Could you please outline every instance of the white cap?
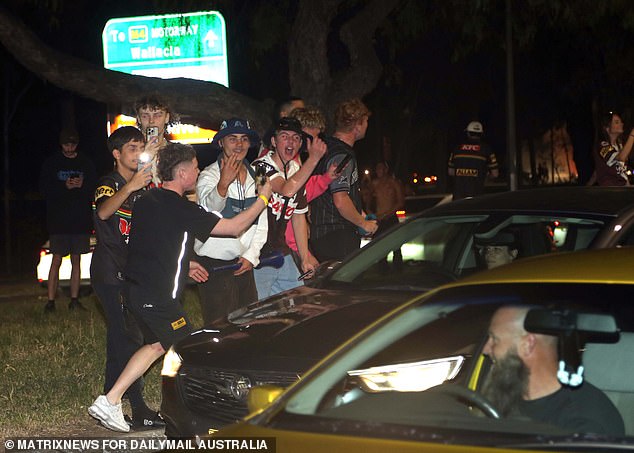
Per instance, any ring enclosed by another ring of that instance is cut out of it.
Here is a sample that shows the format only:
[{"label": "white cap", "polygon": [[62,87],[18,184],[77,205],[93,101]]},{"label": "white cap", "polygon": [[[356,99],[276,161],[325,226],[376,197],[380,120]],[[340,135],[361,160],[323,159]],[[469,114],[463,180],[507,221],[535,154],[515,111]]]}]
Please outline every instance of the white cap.
[{"label": "white cap", "polygon": [[468,132],[482,134],[483,132],[483,127],[481,123],[477,121],[474,121],[470,122],[465,130],[466,131]]}]

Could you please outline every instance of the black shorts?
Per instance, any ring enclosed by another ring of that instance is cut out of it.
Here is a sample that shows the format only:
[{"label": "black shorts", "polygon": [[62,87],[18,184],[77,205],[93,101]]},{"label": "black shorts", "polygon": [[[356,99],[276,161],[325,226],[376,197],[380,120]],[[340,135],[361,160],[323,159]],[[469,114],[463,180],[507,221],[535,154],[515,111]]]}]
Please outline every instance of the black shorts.
[{"label": "black shorts", "polygon": [[164,298],[157,298],[150,296],[138,286],[127,281],[123,289],[122,294],[125,306],[134,317],[143,335],[145,344],[161,343],[162,347],[166,350],[181,339],[186,337],[194,330],[180,302],[174,300],[168,297]]},{"label": "black shorts", "polygon": [[49,248],[52,254],[65,256],[70,254],[74,254],[78,255],[90,252],[90,234],[51,234],[49,240]]}]

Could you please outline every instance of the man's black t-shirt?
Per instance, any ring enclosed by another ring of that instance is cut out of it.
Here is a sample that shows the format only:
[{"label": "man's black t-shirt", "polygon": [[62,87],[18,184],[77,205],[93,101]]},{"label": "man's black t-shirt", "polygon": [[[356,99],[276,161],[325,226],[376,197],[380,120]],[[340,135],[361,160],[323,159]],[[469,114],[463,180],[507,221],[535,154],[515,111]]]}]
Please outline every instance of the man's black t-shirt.
[{"label": "man's black t-shirt", "polygon": [[331,181],[328,190],[311,202],[311,239],[315,240],[331,232],[345,229],[356,230],[356,226],[344,218],[339,212],[334,203],[333,194],[339,192],[347,192],[353,204],[359,213],[363,211],[360,190],[360,184],[356,157],[353,148],[346,143],[334,137],[327,137],[326,142],[328,149],[326,156],[321,160],[314,174],[324,174],[331,165],[340,163],[347,154],[353,156],[336,180]]},{"label": "man's black t-shirt", "polygon": [[115,171],[99,179],[95,192],[93,204],[93,217],[95,230],[97,238],[97,245],[93,253],[91,263],[91,281],[100,282],[111,285],[120,284],[123,280],[123,272],[127,257],[127,245],[130,231],[132,212],[135,201],[144,193],[144,189],[133,192],[121,205],[114,214],[106,220],[102,220],[96,215],[100,205],[118,192],[127,182],[116,170]]},{"label": "man's black t-shirt", "polygon": [[[43,162],[40,177],[40,191],[46,200],[47,212],[47,226],[49,234],[89,234],[92,230],[91,205],[96,178],[95,168],[90,159],[80,153],[74,158],[67,158],[61,152],[57,152]],[[83,183],[81,188],[67,189],[66,180],[70,177],[83,177]]]},{"label": "man's black t-shirt", "polygon": [[564,387],[552,394],[539,399],[521,402],[519,408],[521,414],[537,421],[556,426],[573,433],[590,433],[620,436],[624,435],[624,422],[617,409],[602,391],[586,381],[581,386],[576,388]]},{"label": "man's black t-shirt", "polygon": [[160,188],[148,190],[135,204],[128,251],[128,261],[125,268],[125,277],[148,297],[154,297],[158,300],[177,299],[187,279],[189,267],[189,258],[191,254],[194,237],[204,242],[209,237],[210,233],[220,219],[217,215],[206,211],[198,205],[189,201],[173,191]]}]

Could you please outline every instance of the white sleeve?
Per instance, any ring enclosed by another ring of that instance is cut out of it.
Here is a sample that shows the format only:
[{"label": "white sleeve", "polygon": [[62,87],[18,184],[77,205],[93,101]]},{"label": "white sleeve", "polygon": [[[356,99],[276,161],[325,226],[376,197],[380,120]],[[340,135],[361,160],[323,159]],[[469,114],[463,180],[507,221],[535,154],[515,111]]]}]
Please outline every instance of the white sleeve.
[{"label": "white sleeve", "polygon": [[204,169],[200,174],[197,182],[196,191],[198,198],[198,203],[208,211],[216,211],[220,212],[224,209],[226,202],[226,197],[220,196],[217,190],[217,186],[220,178],[220,171],[218,162],[215,162]]},{"label": "white sleeve", "polygon": [[268,208],[265,208],[259,216],[257,225],[256,226],[256,230],[248,249],[244,252],[243,257],[253,264],[254,267],[258,265],[260,261],[260,252],[267,240],[268,236]]}]

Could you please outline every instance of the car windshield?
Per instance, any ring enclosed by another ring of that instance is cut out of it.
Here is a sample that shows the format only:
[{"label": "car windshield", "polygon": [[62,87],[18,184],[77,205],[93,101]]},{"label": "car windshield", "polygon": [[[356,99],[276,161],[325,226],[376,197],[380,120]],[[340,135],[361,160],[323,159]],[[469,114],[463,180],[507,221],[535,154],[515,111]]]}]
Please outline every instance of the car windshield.
[{"label": "car windshield", "polygon": [[448,289],[411,304],[380,324],[337,354],[304,381],[285,401],[283,410],[274,417],[277,428],[364,435],[478,445],[525,447],[543,442],[556,442],[574,433],[578,442],[596,440],[598,435],[615,435],[611,433],[594,433],[591,428],[565,428],[554,423],[533,420],[512,410],[503,415],[484,390],[491,376],[492,362],[483,352],[493,314],[501,307],[530,307],[532,316],[527,316],[525,326],[528,331],[551,336],[559,341],[560,358],[575,372],[580,362],[585,366],[581,387],[591,382],[614,401],[624,422],[627,436],[634,434],[634,417],[631,412],[634,395],[634,384],[631,378],[631,349],[634,345],[634,318],[631,308],[634,286],[601,284],[497,284]]},{"label": "car windshield", "polygon": [[486,268],[481,252],[480,242],[493,241],[500,234],[513,234],[518,259],[553,252],[586,249],[602,227],[603,221],[569,216],[537,215],[487,215],[419,217],[392,230],[363,248],[361,252],[338,267],[327,279],[326,283],[344,285],[360,289],[396,289],[424,291]]}]

